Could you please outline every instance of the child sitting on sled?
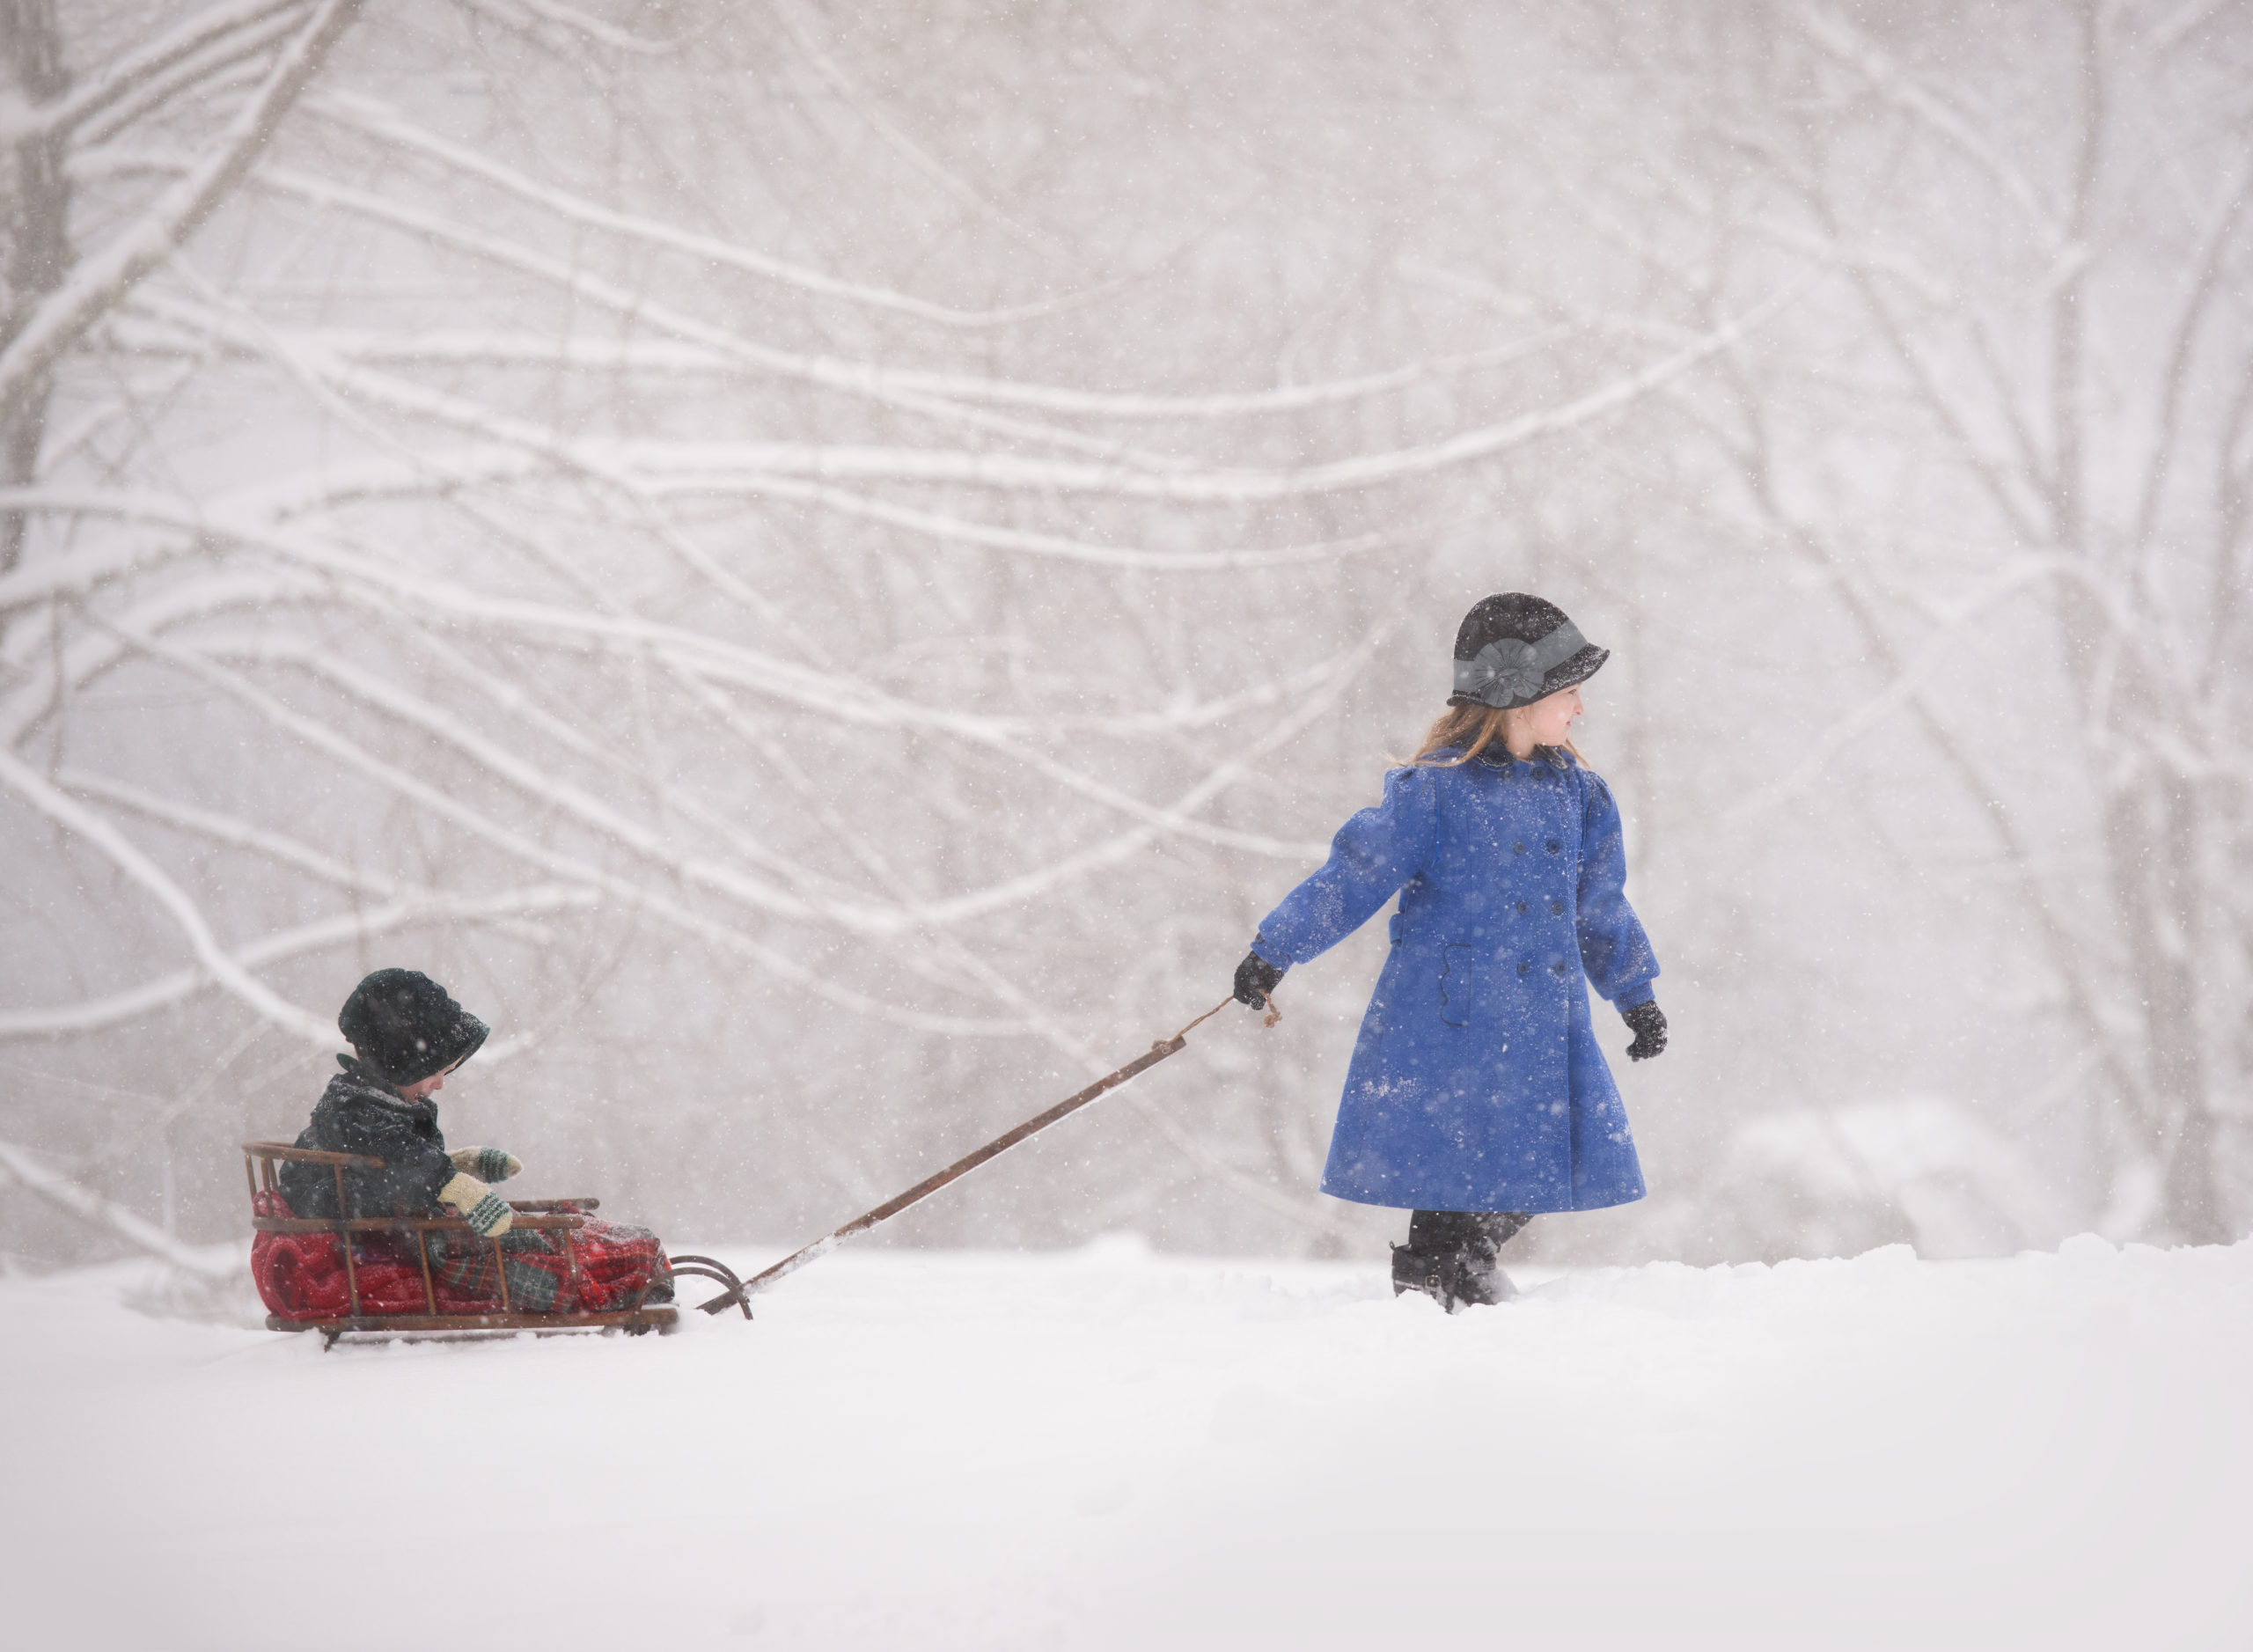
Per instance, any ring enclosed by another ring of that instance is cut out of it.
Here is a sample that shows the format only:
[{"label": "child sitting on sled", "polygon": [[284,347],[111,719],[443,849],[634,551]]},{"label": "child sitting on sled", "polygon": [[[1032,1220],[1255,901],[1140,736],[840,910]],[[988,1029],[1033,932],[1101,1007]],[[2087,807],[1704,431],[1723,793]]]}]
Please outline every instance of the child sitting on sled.
[{"label": "child sitting on sled", "polygon": [[[369,975],[353,990],[339,1015],[338,1027],[351,1046],[294,1145],[299,1148],[378,1158],[381,1169],[345,1168],[340,1177],[329,1165],[286,1161],[277,1178],[292,1215],[308,1218],[460,1215],[470,1230],[429,1230],[424,1238],[449,1307],[463,1311],[491,1302],[532,1312],[608,1310],[630,1295],[642,1303],[671,1300],[670,1269],[653,1233],[587,1219],[567,1251],[555,1233],[513,1229],[514,1213],[492,1186],[521,1171],[517,1157],[495,1147],[448,1148],[438,1123],[437,1091],[488,1038],[488,1027],[427,976],[412,970],[387,967]],[[308,1245],[280,1245],[281,1236],[262,1234],[253,1269],[271,1308],[288,1318],[312,1318],[319,1268]],[[397,1245],[394,1235],[375,1232],[355,1245],[355,1262],[380,1264]]]},{"label": "child sitting on sled", "polygon": [[489,1186],[520,1171],[520,1161],[496,1148],[446,1149],[434,1098],[449,1077],[486,1042],[489,1029],[420,972],[393,968],[371,973],[352,991],[339,1016],[338,1025],[354,1053],[336,1058],[342,1071],[332,1078],[295,1146],[382,1158],[384,1170],[346,1170],[343,1193],[351,1208],[338,1211],[335,1180],[323,1166],[299,1163],[285,1164],[279,1177],[284,1195],[302,1217],[421,1215],[442,1204],[453,1208],[481,1238],[503,1235],[511,1226],[510,1208]]}]

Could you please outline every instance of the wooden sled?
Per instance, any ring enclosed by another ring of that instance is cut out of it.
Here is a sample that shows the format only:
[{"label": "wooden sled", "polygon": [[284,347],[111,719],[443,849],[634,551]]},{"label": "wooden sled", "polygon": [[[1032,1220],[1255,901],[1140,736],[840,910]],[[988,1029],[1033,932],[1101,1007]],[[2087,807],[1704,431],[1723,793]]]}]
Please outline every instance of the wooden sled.
[{"label": "wooden sled", "polygon": [[[493,1240],[502,1311],[446,1312],[438,1299],[426,1237],[432,1231],[470,1232],[467,1222],[459,1216],[297,1218],[259,1215],[255,1205],[261,1190],[281,1198],[277,1164],[293,1162],[330,1166],[336,1178],[339,1211],[348,1208],[342,1173],[345,1169],[382,1169],[380,1157],[308,1149],[271,1141],[243,1143],[254,1229],[262,1232],[334,1234],[343,1259],[349,1312],[328,1318],[293,1319],[269,1313],[265,1323],[273,1331],[320,1333],[326,1348],[345,1335],[457,1337],[528,1331],[539,1334],[591,1332],[665,1334],[679,1327],[679,1310],[673,1303],[633,1303],[622,1310],[600,1312],[544,1312],[511,1310],[499,1240]],[[421,1263],[426,1311],[423,1314],[363,1313],[351,1235],[372,1232],[411,1236]],[[514,1228],[561,1231],[568,1258],[571,1252],[570,1234],[583,1224],[580,1212],[598,1208],[597,1199],[510,1200]],[[724,1265],[704,1256],[668,1257],[674,1276],[688,1274],[714,1279],[739,1295],[743,1282]]]}]

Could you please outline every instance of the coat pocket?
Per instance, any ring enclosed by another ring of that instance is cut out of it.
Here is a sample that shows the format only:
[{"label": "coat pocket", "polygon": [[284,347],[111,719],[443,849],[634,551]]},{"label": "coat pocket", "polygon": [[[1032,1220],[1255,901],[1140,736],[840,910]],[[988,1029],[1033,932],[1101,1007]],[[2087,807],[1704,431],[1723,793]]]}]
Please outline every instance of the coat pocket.
[{"label": "coat pocket", "polygon": [[1448,1025],[1466,1027],[1470,1024],[1476,980],[1475,949],[1468,944],[1443,943],[1441,949],[1442,966],[1438,980],[1440,1019]]}]

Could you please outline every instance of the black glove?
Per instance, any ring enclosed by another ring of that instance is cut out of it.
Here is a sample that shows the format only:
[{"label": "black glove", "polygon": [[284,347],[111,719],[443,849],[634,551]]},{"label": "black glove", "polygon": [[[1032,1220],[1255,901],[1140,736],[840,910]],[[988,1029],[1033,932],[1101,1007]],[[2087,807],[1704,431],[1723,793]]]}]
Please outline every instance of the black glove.
[{"label": "black glove", "polygon": [[1627,1053],[1631,1060],[1640,1061],[1660,1054],[1667,1045],[1667,1020],[1654,1000],[1633,1006],[1621,1012],[1623,1018],[1636,1036]]},{"label": "black glove", "polygon": [[1266,995],[1281,980],[1285,970],[1268,962],[1254,951],[1248,953],[1237,967],[1234,977],[1233,995],[1236,1000],[1255,1010],[1266,1009]]}]

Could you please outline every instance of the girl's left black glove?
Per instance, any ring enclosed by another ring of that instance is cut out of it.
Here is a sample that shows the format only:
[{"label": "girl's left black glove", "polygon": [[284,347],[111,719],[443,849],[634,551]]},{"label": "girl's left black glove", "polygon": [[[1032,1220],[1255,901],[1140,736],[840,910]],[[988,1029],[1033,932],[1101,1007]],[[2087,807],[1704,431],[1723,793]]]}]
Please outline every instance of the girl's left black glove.
[{"label": "girl's left black glove", "polygon": [[1636,1036],[1627,1053],[1632,1061],[1640,1061],[1655,1057],[1662,1052],[1667,1043],[1667,1020],[1654,1000],[1632,1007],[1621,1012],[1623,1018]]},{"label": "girl's left black glove", "polygon": [[1235,1000],[1258,1010],[1266,1009],[1266,996],[1280,981],[1285,972],[1259,956],[1256,951],[1251,951],[1238,966],[1234,977],[1233,994]]}]

